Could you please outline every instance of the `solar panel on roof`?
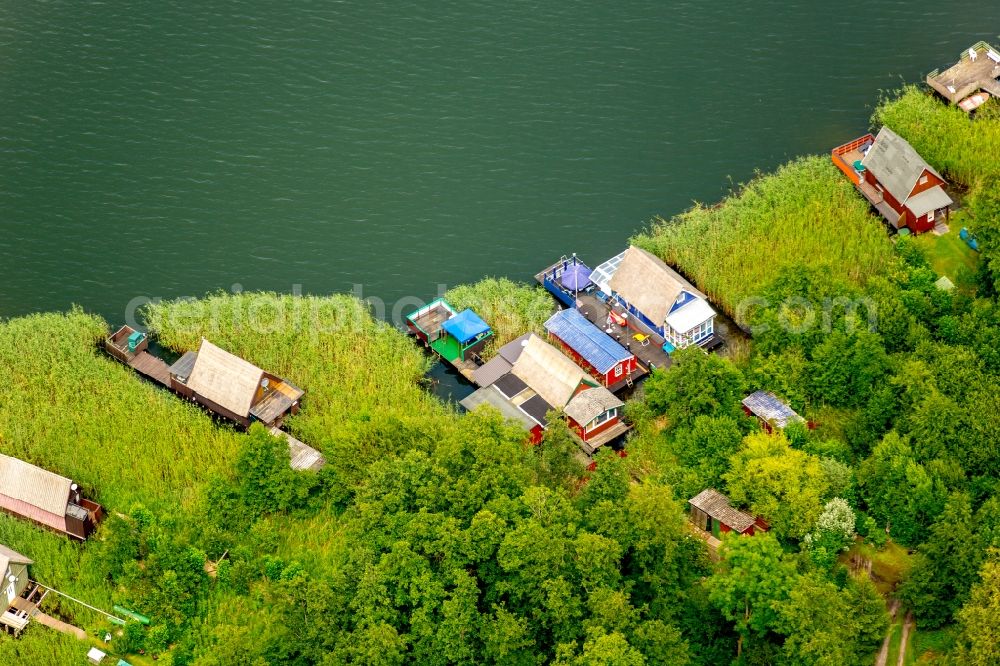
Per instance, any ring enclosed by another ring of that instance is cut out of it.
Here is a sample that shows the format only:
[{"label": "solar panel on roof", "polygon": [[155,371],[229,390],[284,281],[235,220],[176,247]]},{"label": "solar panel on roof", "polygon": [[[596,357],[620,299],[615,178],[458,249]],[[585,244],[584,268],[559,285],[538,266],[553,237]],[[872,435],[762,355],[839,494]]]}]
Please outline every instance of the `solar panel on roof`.
[{"label": "solar panel on roof", "polygon": [[507,397],[512,398],[516,396],[528,388],[527,384],[515,375],[508,373],[496,381],[493,385]]},{"label": "solar panel on roof", "polygon": [[520,405],[520,408],[530,416],[544,426],[547,424],[546,414],[554,408],[541,397],[536,395]]}]

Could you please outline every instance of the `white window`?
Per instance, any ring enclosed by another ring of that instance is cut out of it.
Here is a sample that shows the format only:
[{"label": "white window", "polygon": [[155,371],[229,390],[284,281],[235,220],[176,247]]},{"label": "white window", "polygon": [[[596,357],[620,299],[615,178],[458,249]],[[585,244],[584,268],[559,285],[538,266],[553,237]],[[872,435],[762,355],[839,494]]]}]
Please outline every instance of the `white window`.
[{"label": "white window", "polygon": [[587,425],[586,430],[588,432],[593,430],[602,424],[617,416],[618,412],[618,408],[614,408],[603,413],[597,417]]},{"label": "white window", "polygon": [[622,364],[618,364],[615,368],[615,375],[616,377],[620,377],[623,373],[623,369]]},{"label": "white window", "polygon": [[919,180],[919,184],[922,185],[926,184],[928,181],[928,176],[926,175],[922,175]]}]

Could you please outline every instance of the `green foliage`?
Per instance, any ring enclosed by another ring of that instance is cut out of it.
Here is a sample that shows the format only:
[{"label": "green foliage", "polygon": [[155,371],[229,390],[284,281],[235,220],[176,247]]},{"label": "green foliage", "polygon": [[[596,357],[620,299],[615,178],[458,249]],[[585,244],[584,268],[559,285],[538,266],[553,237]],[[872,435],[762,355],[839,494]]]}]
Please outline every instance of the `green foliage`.
[{"label": "green foliage", "polygon": [[917,543],[926,528],[942,510],[946,493],[944,484],[929,473],[927,469],[915,459],[913,452],[906,439],[892,432],[877,445],[869,458],[862,462],[858,471],[859,494],[866,503],[870,513],[880,525],[887,525],[895,539],[903,543],[912,544]]},{"label": "green foliage", "polygon": [[775,534],[785,538],[802,539],[820,517],[829,483],[818,458],[791,447],[783,434],[768,435],[763,432],[746,436],[742,449],[732,457],[730,470],[724,475],[731,499],[738,505],[748,506],[755,515],[763,516],[770,524]]},{"label": "green foliage", "polygon": [[979,580],[972,589],[969,601],[957,613],[960,630],[953,663],[974,666],[986,666],[1000,662],[1000,623],[996,622],[1000,614],[1000,552],[993,548],[980,571]]},{"label": "green foliage", "polygon": [[855,534],[855,515],[853,510],[846,501],[841,498],[835,498],[826,503],[816,523],[815,530],[805,536],[804,543],[814,561],[822,568],[829,568],[834,562],[839,553],[847,549],[853,541]]},{"label": "green foliage", "polygon": [[668,370],[656,369],[644,385],[647,405],[657,414],[666,414],[674,426],[685,426],[691,424],[697,416],[729,416],[734,417],[740,413],[740,402],[743,396],[743,377],[741,372],[732,362],[715,355],[707,355],[697,348],[688,348],[674,352],[672,364]]},{"label": "green foliage", "polygon": [[977,533],[969,497],[961,492],[950,496],[942,512],[930,529],[927,541],[919,547],[910,575],[899,590],[899,597],[913,608],[919,626],[937,628],[950,621],[954,613],[966,600],[984,556],[984,545]]}]

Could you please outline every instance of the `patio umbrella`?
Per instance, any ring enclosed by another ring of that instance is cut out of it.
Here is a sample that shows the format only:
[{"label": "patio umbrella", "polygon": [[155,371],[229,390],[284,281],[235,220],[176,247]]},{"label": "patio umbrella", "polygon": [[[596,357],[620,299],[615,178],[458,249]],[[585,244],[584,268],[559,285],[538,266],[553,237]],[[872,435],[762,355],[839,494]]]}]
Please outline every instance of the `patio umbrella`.
[{"label": "patio umbrella", "polygon": [[561,276],[560,281],[563,287],[571,291],[579,291],[584,289],[591,284],[590,276],[592,270],[581,264],[576,264],[567,267]]}]

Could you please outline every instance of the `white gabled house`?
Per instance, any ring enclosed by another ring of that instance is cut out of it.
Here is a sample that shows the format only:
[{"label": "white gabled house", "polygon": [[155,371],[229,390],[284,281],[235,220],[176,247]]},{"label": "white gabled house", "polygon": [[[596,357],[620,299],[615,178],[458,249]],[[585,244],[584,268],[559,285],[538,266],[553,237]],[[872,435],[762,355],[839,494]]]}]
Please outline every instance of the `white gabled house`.
[{"label": "white gabled house", "polygon": [[618,305],[661,337],[674,348],[683,348],[693,344],[705,344],[713,338],[716,313],[703,294],[661,260],[643,249],[631,245],[627,250],[597,266],[591,274],[590,278],[610,304]]}]

